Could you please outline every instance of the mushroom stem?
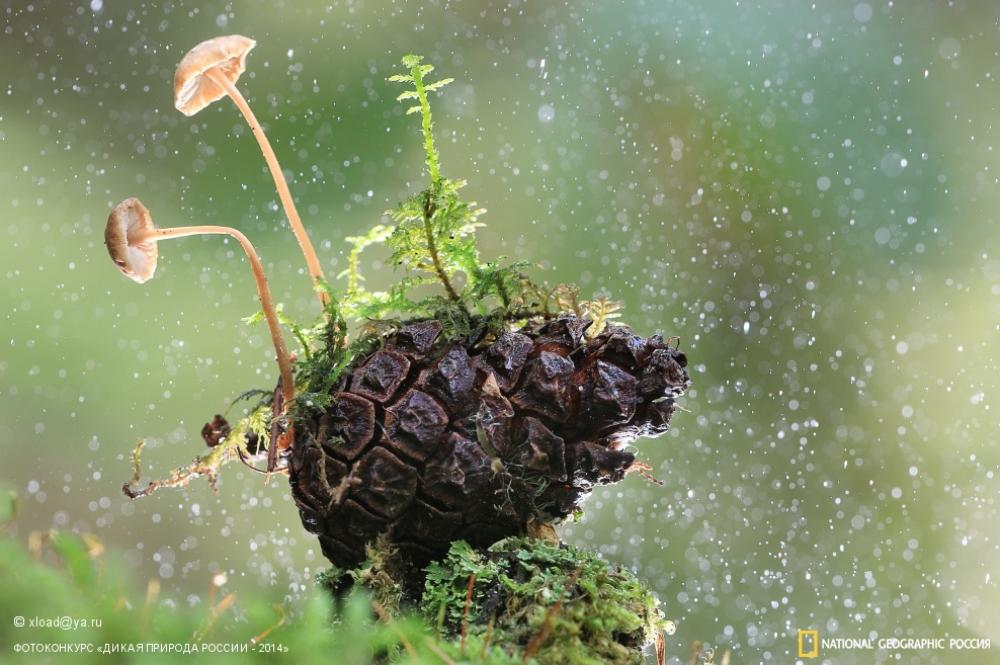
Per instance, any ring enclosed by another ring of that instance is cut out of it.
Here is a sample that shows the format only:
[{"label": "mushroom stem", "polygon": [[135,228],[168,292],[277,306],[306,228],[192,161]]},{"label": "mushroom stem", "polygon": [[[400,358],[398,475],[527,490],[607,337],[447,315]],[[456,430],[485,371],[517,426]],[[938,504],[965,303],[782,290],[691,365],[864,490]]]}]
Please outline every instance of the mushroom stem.
[{"label": "mushroom stem", "polygon": [[231,236],[240,243],[250,261],[261,303],[262,310],[269,330],[276,353],[282,385],[282,392],[285,404],[289,404],[294,398],[294,381],[289,354],[282,335],[274,304],[270,292],[263,268],[256,251],[247,237],[236,229],[219,226],[191,226],[162,229],[153,229],[136,234],[129,240],[134,244],[145,242],[157,242],[165,239],[207,234],[223,234]]},{"label": "mushroom stem", "polygon": [[212,68],[206,71],[205,75],[228,94],[245,118],[259,144],[276,186],[277,191],[293,231],[306,259],[307,265],[314,284],[321,307],[325,308],[330,298],[325,290],[320,288],[320,281],[324,275],[315,251],[301,221],[293,200],[286,180],[274,152],[255,115],[241,93],[229,79]]}]

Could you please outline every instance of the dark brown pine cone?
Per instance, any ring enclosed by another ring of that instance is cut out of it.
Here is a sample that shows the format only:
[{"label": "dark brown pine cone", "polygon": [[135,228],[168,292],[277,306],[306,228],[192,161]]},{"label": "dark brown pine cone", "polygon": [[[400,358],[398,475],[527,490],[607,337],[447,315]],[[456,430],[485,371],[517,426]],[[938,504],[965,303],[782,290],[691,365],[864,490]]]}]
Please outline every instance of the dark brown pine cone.
[{"label": "dark brown pine cone", "polygon": [[295,425],[295,440],[289,452],[290,484],[305,527],[319,537],[324,554],[341,569],[355,567],[365,559],[365,545],[384,534],[406,560],[417,567],[444,555],[453,540],[464,539],[474,547],[485,547],[502,538],[526,533],[529,522],[542,524],[568,517],[595,486],[619,482],[632,467],[636,457],[623,446],[641,436],[657,436],[667,431],[676,398],[690,385],[685,355],[656,335],[644,339],[622,325],[610,326],[591,341],[583,336],[591,321],[568,315],[470,346],[445,341],[438,320],[407,324],[379,349],[345,372],[331,392],[334,402],[322,413]]}]

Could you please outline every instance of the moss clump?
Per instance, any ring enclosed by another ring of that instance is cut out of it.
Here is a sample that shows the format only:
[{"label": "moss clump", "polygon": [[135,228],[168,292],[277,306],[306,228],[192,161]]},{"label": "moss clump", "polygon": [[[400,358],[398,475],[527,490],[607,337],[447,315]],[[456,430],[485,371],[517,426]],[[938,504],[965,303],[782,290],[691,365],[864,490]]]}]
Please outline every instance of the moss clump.
[{"label": "moss clump", "polygon": [[[425,621],[437,629],[437,646],[450,657],[480,663],[533,662],[541,664],[577,663],[582,664],[643,663],[643,648],[673,631],[673,623],[665,619],[655,595],[629,571],[611,564],[588,551],[532,538],[512,538],[497,543],[485,550],[475,550],[463,541],[454,542],[446,558],[429,566],[422,598],[404,598],[404,605],[418,608]],[[321,575],[320,582],[335,593],[349,586],[348,596],[361,591],[395,608],[404,585],[385,564],[393,559],[375,547],[370,550],[371,559],[350,572],[334,568]]]}]

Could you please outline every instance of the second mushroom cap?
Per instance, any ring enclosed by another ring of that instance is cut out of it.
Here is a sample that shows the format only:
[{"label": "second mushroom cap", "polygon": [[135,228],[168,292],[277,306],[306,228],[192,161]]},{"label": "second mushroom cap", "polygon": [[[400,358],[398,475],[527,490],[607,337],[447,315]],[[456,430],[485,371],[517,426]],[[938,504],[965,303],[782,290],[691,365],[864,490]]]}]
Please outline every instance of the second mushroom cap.
[{"label": "second mushroom cap", "polygon": [[186,54],[177,67],[174,80],[174,98],[176,108],[187,116],[191,116],[227,94],[225,90],[204,74],[211,69],[234,84],[246,69],[246,56],[256,44],[255,40],[241,35],[227,35],[207,40],[199,44]]},{"label": "second mushroom cap", "polygon": [[156,229],[149,211],[138,198],[131,197],[121,202],[111,212],[105,230],[105,244],[116,267],[125,275],[141,284],[153,277],[156,268],[158,252],[155,240],[149,240],[150,233]]}]

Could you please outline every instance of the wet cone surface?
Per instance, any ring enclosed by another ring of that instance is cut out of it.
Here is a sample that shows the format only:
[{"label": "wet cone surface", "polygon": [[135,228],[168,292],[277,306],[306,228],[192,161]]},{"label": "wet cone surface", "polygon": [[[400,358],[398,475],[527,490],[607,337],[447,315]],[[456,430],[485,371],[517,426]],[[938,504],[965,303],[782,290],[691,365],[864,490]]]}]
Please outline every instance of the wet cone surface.
[{"label": "wet cone surface", "polygon": [[445,341],[439,321],[416,322],[402,328],[377,351],[357,361],[331,389],[333,401],[324,412],[297,425],[289,460],[291,488],[306,529],[318,535],[325,555],[336,565],[348,569],[365,560],[365,544],[385,535],[407,561],[418,567],[445,554],[452,541],[463,538],[474,547],[485,547],[502,538],[527,533],[528,525],[555,522],[571,514],[594,487],[619,482],[633,466],[635,456],[621,448],[641,436],[656,436],[667,431],[675,400],[690,385],[685,355],[657,335],[644,339],[623,325],[610,326],[592,340],[583,336],[591,321],[567,315],[468,346]]}]

